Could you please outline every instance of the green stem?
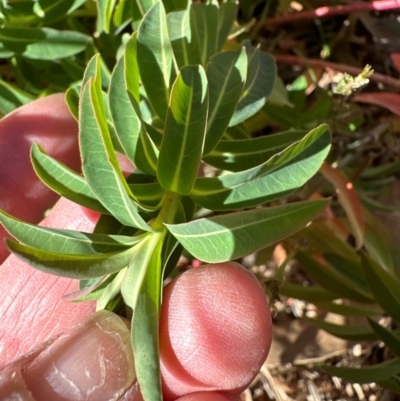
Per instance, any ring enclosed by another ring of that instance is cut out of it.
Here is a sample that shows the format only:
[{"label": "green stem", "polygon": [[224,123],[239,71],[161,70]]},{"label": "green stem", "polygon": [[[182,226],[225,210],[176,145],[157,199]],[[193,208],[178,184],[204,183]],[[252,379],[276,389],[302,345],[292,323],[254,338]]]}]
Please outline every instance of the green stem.
[{"label": "green stem", "polygon": [[159,231],[163,229],[165,223],[173,223],[175,218],[176,213],[180,203],[181,195],[173,192],[167,191],[164,195],[162,202],[162,206],[159,214],[156,219],[152,225],[153,228]]}]

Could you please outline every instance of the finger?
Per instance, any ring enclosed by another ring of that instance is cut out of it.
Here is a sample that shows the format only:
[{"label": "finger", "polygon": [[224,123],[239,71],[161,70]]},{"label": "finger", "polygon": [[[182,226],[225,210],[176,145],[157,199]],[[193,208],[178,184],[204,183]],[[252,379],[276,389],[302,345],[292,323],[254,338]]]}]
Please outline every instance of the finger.
[{"label": "finger", "polygon": [[169,401],[189,393],[203,391],[217,391],[227,395],[238,394],[248,386],[267,357],[271,342],[271,317],[265,295],[257,280],[248,272],[234,262],[216,265],[208,265],[192,269],[177,278],[166,287],[164,291],[160,323],[160,353],[164,400]]},{"label": "finger", "polygon": [[[78,291],[78,281],[47,274],[32,268],[11,254],[0,268],[0,327],[0,368],[28,351],[35,346],[55,335],[65,331],[74,324],[80,321],[94,311],[94,304],[90,302],[76,303],[64,301],[61,296]],[[81,207],[63,198],[54,207],[48,217],[44,220],[43,225],[49,227],[70,229],[89,232],[93,230],[94,222],[86,216]]]},{"label": "finger", "polygon": [[[32,143],[38,143],[51,155],[75,170],[80,170],[80,160],[78,148],[78,125],[69,112],[65,103],[63,94],[56,94],[32,102],[14,111],[0,121],[0,158],[1,162],[0,177],[0,207],[15,216],[29,222],[38,222],[43,218],[43,214],[56,200],[58,196],[44,185],[36,175],[31,164],[29,154]],[[2,241],[0,247],[0,263],[4,261],[9,253]],[[8,236],[1,226],[0,233],[1,238]]]},{"label": "finger", "polygon": [[35,401],[51,401],[87,400],[106,401],[119,399],[130,386],[127,400],[134,401],[142,400],[139,389],[136,384],[132,349],[130,343],[130,333],[126,324],[116,315],[108,311],[101,311],[93,315],[88,319],[65,333],[32,357],[27,357],[15,362],[2,373],[2,381],[0,372],[0,400],[10,394],[10,387],[17,394],[23,395],[28,391]]}]

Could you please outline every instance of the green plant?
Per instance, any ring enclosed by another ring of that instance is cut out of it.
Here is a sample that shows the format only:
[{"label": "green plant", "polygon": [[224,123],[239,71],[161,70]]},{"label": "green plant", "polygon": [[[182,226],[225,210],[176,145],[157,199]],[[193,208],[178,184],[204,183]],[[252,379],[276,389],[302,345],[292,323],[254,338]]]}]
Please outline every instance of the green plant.
[{"label": "green plant", "polygon": [[[138,15],[136,8],[129,15],[128,2],[120,2],[113,18],[126,12],[129,16],[120,20],[132,22],[137,29],[121,46],[117,63],[109,76],[99,53],[89,60],[81,82],[71,86],[67,93],[67,100],[71,111],[79,121],[83,176],[49,157],[39,145],[32,146],[31,158],[37,174],[50,188],[72,201],[102,214],[93,234],[44,228],[22,222],[2,211],[0,221],[17,241],[7,240],[9,249],[36,268],[49,273],[82,280],[78,301],[97,299],[97,308],[117,310],[124,303],[132,315],[132,336],[137,376],[146,401],[161,399],[161,385],[154,380],[159,377],[158,344],[158,323],[163,279],[171,274],[183,250],[203,261],[213,263],[237,259],[283,239],[301,229],[327,206],[328,200],[307,201],[287,204],[281,200],[299,188],[318,171],[330,149],[330,135],[327,125],[322,125],[310,131],[294,130],[252,139],[247,132],[246,120],[262,109],[273,90],[277,74],[273,58],[247,42],[233,44],[233,50],[223,49],[236,16],[237,3],[227,0],[220,4],[214,0],[203,4],[183,1],[141,2],[148,12]],[[99,12],[97,31],[109,30],[114,1],[98,1]],[[116,152],[124,154],[137,169],[128,177],[124,177],[119,165]],[[198,177],[204,162],[212,167],[212,176]]]}]

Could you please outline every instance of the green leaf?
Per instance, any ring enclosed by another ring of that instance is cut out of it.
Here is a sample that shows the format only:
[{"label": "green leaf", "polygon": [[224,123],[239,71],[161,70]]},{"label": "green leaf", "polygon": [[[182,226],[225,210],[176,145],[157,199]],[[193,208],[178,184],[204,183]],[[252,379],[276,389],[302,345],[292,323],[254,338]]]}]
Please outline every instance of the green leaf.
[{"label": "green leaf", "polygon": [[276,155],[264,163],[251,169],[236,173],[224,175],[213,178],[197,178],[191,197],[195,202],[206,209],[215,210],[229,210],[247,208],[286,196],[307,182],[319,169],[330,149],[330,132],[325,124],[313,130],[302,139]]},{"label": "green leaf", "polygon": [[175,11],[184,9],[188,7],[189,0],[163,0],[163,3],[165,7],[167,14],[172,12]]},{"label": "green leaf", "polygon": [[109,105],[116,133],[124,153],[134,165],[142,171],[149,174],[156,174],[156,170],[157,156],[154,148],[144,129],[140,116],[139,104],[135,104],[135,99],[129,96],[125,82],[125,78],[126,74],[125,69],[124,59],[122,56],[116,65],[111,78],[109,92]]},{"label": "green leaf", "polygon": [[[97,72],[96,79],[91,78],[84,88],[80,106],[80,146],[83,163],[82,169],[88,184],[95,195],[98,199],[122,224],[142,229],[146,231],[153,231],[138,213],[137,207],[129,196],[130,191],[121,171],[115,152],[112,146],[110,134],[108,130],[104,107],[101,87],[99,63],[97,63],[98,68]],[[98,174],[100,170],[103,174]]]},{"label": "green leaf", "polygon": [[363,255],[362,260],[362,265],[371,291],[374,296],[376,301],[385,311],[388,314],[398,321],[400,321],[400,284],[399,279],[389,272],[384,269],[369,256]]},{"label": "green leaf", "polygon": [[313,224],[307,227],[300,233],[302,237],[310,243],[317,250],[321,253],[327,252],[339,254],[345,257],[350,260],[358,262],[359,257],[355,250],[344,240],[340,239],[332,230],[331,228],[324,224],[319,222],[313,222]]},{"label": "green leaf", "polygon": [[105,290],[108,285],[115,277],[116,273],[107,276],[103,276],[99,278],[88,280],[80,280],[80,285],[85,282],[90,282],[94,281],[93,283],[89,284],[81,289],[72,293],[66,294],[61,298],[66,301],[81,302],[99,299]]},{"label": "green leaf", "polygon": [[396,274],[397,277],[400,277],[400,254],[395,236],[389,231],[387,226],[385,226],[381,220],[368,211],[364,210],[364,214],[366,219],[364,245],[371,257],[379,263],[386,270]]},{"label": "green leaf", "polygon": [[379,308],[368,307],[350,304],[345,304],[326,301],[318,302],[314,302],[317,307],[325,310],[326,311],[340,315],[347,316],[365,316],[365,317],[377,315],[383,315],[383,310]]},{"label": "green leaf", "polygon": [[225,132],[222,138],[224,141],[237,140],[249,139],[249,133],[245,125],[246,124],[239,124],[233,127],[228,127],[228,128]]},{"label": "green leaf", "polygon": [[58,20],[64,18],[78,8],[84,4],[87,0],[38,0],[38,4],[40,5],[42,16],[43,14],[42,20],[47,24]]},{"label": "green leaf", "polygon": [[337,298],[337,296],[333,294],[318,286],[304,286],[288,282],[284,282],[279,288],[279,293],[286,296],[314,303],[333,300]]},{"label": "green leaf", "polygon": [[375,383],[382,387],[386,388],[392,391],[393,392],[400,393],[400,378],[397,376],[393,376],[389,379],[376,381],[378,382]]},{"label": "green leaf", "polygon": [[369,289],[368,283],[366,279],[362,268],[360,259],[355,260],[351,260],[337,254],[332,254],[324,253],[323,256],[324,258],[339,274],[355,283],[359,287],[366,289]]},{"label": "green leaf", "polygon": [[345,297],[351,300],[358,302],[372,303],[374,300],[373,296],[370,294],[369,289],[362,286],[357,282],[350,279],[344,276],[332,268],[330,265],[321,263],[306,252],[298,252],[296,258],[300,263],[304,271],[314,280],[320,285],[326,289],[339,297]]},{"label": "green leaf", "polygon": [[171,78],[173,71],[173,52],[168,33],[166,16],[164,7],[161,1],[157,1],[147,13],[142,21],[138,30],[137,43],[137,60],[140,72],[141,79],[148,98],[153,108],[162,121],[165,121],[169,100],[169,89]]},{"label": "green leaf", "polygon": [[307,318],[310,322],[323,330],[336,337],[344,339],[350,341],[367,341],[376,340],[377,338],[376,334],[372,331],[370,327],[361,326],[341,325],[330,323],[318,318]]},{"label": "green leaf", "polygon": [[350,225],[351,230],[356,240],[357,250],[360,249],[364,241],[364,234],[365,222],[363,210],[357,193],[354,188],[353,184],[348,179],[339,169],[333,168],[329,163],[324,163],[321,167],[320,172],[335,188],[339,202],[345,211]]},{"label": "green leaf", "polygon": [[99,298],[96,304],[96,311],[106,309],[109,302],[115,298],[120,292],[122,283],[125,277],[127,268],[124,268],[118,272],[111,282],[109,282]]},{"label": "green leaf", "polygon": [[212,151],[218,143],[227,128],[243,90],[246,78],[247,68],[247,57],[245,48],[241,48],[240,51],[232,51],[219,53],[212,57],[207,67],[206,73],[209,84],[209,112],[207,126],[207,132],[203,154],[205,155]]},{"label": "green leaf", "polygon": [[190,17],[192,34],[196,36],[194,40],[197,42],[199,47],[201,64],[205,67],[211,56],[216,53],[219,40],[218,32],[219,30],[219,6],[217,0],[210,0],[206,3],[193,3],[191,7],[191,15]]},{"label": "green leaf", "polygon": [[189,252],[198,259],[211,263],[224,262],[247,255],[282,239],[294,233],[304,226],[321,212],[327,205],[329,201],[314,201],[310,202],[302,202],[280,206],[234,213],[208,218],[204,218],[183,224],[173,225],[167,225],[169,230],[185,248]]},{"label": "green leaf", "polygon": [[137,29],[144,16],[157,1],[155,0],[123,0],[123,3],[125,3],[125,7],[123,7],[128,9],[129,13],[133,18],[133,24],[135,29]]},{"label": "green leaf", "polygon": [[159,209],[161,205],[162,198],[165,192],[163,188],[156,182],[154,183],[129,184],[128,184],[130,189],[132,193],[139,202],[147,208],[152,209]]},{"label": "green leaf", "polygon": [[[205,162],[215,167],[225,170],[236,172],[241,171],[255,167],[261,164],[296,141],[298,141],[305,137],[308,131],[300,130],[291,130],[285,132],[254,138],[249,138],[246,134],[244,138],[236,138],[233,140],[221,140],[218,144],[208,155],[203,158]],[[230,133],[232,129],[238,126],[230,128],[227,132]]]},{"label": "green leaf", "polygon": [[83,51],[89,43],[90,37],[79,32],[65,30],[61,31],[50,28],[33,28],[11,27],[2,27],[0,30],[0,40],[5,49],[11,52],[25,57],[30,59],[47,60],[61,59],[73,56]]},{"label": "green leaf", "polygon": [[81,205],[97,211],[101,213],[110,213],[97,199],[91,190],[84,178],[68,167],[49,156],[45,152],[38,144],[33,144],[31,150],[31,160],[35,171],[39,178],[50,188],[62,196]]},{"label": "green leaf", "polygon": [[368,321],[371,327],[377,335],[381,341],[383,341],[386,346],[391,349],[392,352],[398,357],[400,357],[400,336],[396,335],[391,331],[385,328],[371,318],[368,318]]},{"label": "green leaf", "polygon": [[98,35],[104,32],[109,33],[113,10],[115,6],[116,0],[97,0],[96,3],[98,11],[98,15],[96,23],[96,31]]},{"label": "green leaf", "polygon": [[204,70],[201,66],[187,66],[182,68],[172,88],[170,106],[167,114],[158,162],[157,173],[160,184],[164,189],[184,195],[190,195],[197,176],[201,159],[207,120],[208,104],[208,89],[207,80]]},{"label": "green leaf", "polygon": [[69,230],[45,228],[35,225],[29,224],[17,219],[0,209],[0,222],[9,233],[16,239],[26,245],[46,251],[68,254],[93,254],[115,252],[131,247],[141,241],[142,236],[133,237],[114,235],[92,234]]},{"label": "green leaf", "polygon": [[151,257],[145,268],[145,274],[141,283],[133,316],[131,330],[133,348],[135,349],[135,368],[137,377],[143,397],[146,401],[162,401],[162,396],[160,370],[159,343],[159,318],[161,301],[162,283],[162,263],[161,256],[165,231],[163,233],[151,234],[151,242],[148,247],[152,249]]},{"label": "green leaf", "polygon": [[238,10],[238,0],[223,0],[219,5],[219,15],[218,36],[217,51],[221,50],[227,41],[233,24],[236,18]]},{"label": "green leaf", "polygon": [[0,79],[0,113],[5,115],[11,112],[17,108],[32,101],[34,97],[28,93]]},{"label": "green leaf", "polygon": [[79,83],[75,83],[68,88],[65,94],[65,99],[68,108],[73,117],[78,121],[79,117],[79,98],[80,94],[81,86]]},{"label": "green leaf", "polygon": [[168,27],[171,43],[176,61],[179,68],[184,66],[201,64],[201,62],[198,39],[192,30],[190,22],[193,15],[190,11],[192,4],[190,3],[187,9],[179,11],[172,12],[167,15],[167,19]]},{"label": "green leaf", "polygon": [[49,274],[76,279],[88,279],[110,274],[114,273],[126,267],[130,262],[135,252],[135,248],[129,248],[126,250],[118,252],[95,254],[65,254],[41,250],[9,240],[5,240],[8,248],[21,259],[35,268]]},{"label": "green leaf", "polygon": [[245,45],[248,58],[248,65],[246,83],[242,95],[234,113],[229,123],[230,127],[244,121],[258,112],[265,104],[273,90],[276,74],[276,66],[274,58],[270,55],[258,49],[253,48],[250,44]]},{"label": "green leaf", "polygon": [[139,68],[137,60],[137,32],[135,32],[127,43],[124,57],[125,65],[125,70],[124,68],[125,76],[125,83],[126,87],[130,94],[135,100],[138,105],[140,102],[139,88],[140,86],[140,77]]},{"label": "green leaf", "polygon": [[382,380],[386,380],[400,373],[400,360],[396,358],[372,366],[352,368],[346,367],[327,366],[325,365],[320,367],[332,376],[336,376],[348,381],[355,383],[375,383]]}]

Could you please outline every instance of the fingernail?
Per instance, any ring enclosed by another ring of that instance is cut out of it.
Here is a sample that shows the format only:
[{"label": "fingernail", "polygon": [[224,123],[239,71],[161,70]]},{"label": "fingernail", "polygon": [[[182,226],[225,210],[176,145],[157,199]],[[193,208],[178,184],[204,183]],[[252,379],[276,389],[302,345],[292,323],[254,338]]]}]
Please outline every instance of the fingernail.
[{"label": "fingernail", "polygon": [[27,387],[37,401],[66,401],[71,400],[78,401],[85,400],[108,401],[117,400],[132,383],[135,378],[133,354],[130,342],[130,333],[125,323],[116,315],[108,311],[99,311],[87,320],[59,338],[21,371]]}]

